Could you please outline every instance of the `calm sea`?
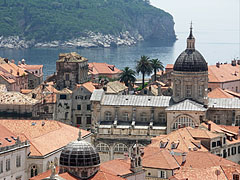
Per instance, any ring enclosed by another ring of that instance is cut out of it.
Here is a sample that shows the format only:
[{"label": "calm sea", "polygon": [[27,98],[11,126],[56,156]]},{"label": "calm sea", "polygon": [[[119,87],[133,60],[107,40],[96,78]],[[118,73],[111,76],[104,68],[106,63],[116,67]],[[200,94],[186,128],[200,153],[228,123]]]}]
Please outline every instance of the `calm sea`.
[{"label": "calm sea", "polygon": [[173,44],[164,44],[160,42],[152,41],[140,43],[136,46],[128,47],[111,48],[109,49],[105,48],[86,49],[64,48],[52,49],[54,48],[38,49],[22,49],[18,50],[14,49],[0,49],[0,57],[5,57],[18,61],[24,58],[28,64],[43,64],[45,76],[52,74],[55,70],[55,63],[58,58],[58,53],[70,52],[74,51],[89,59],[89,62],[104,62],[115,65],[121,69],[127,66],[135,69],[136,62],[142,55],[146,55],[152,58],[159,58],[165,65],[169,63],[174,63],[177,57],[186,47],[186,41],[189,31],[190,22],[193,21],[194,31],[194,35],[196,39],[196,47],[210,64],[214,64],[218,61],[223,62],[230,61],[234,58],[240,58],[239,16],[239,0],[203,0],[199,1],[195,0],[151,0],[152,5],[163,9],[173,15],[175,23],[175,28],[178,40]]}]

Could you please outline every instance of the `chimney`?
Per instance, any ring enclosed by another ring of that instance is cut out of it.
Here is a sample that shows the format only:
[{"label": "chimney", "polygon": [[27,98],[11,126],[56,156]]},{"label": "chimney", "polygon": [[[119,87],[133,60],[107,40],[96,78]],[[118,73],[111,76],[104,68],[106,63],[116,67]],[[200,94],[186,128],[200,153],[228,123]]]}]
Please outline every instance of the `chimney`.
[{"label": "chimney", "polygon": [[186,162],[186,158],[187,154],[188,153],[184,152],[182,154],[182,165]]},{"label": "chimney", "polygon": [[240,60],[237,60],[237,64],[240,65]]},{"label": "chimney", "polygon": [[211,131],[211,123],[208,123],[208,130]]},{"label": "chimney", "polygon": [[162,95],[161,86],[159,83],[158,88],[158,96],[161,96]]},{"label": "chimney", "polygon": [[12,58],[11,63],[13,63],[14,65],[15,62]]},{"label": "chimney", "polygon": [[232,60],[232,64],[230,65],[235,66],[236,66],[236,60],[234,60],[236,59]]},{"label": "chimney", "polygon": [[216,64],[217,69],[218,68],[220,67],[220,63],[218,61]]},{"label": "chimney", "polygon": [[6,58],[4,58],[4,60],[7,64],[8,63],[8,59]]}]

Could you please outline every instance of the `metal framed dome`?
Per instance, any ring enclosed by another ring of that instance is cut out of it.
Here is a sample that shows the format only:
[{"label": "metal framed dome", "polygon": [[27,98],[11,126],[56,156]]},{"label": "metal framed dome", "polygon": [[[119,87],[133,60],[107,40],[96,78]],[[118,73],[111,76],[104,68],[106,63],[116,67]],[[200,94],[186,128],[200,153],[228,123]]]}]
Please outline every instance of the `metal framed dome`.
[{"label": "metal framed dome", "polygon": [[94,147],[89,143],[83,140],[78,140],[70,143],[64,148],[60,156],[60,165],[64,166],[75,167],[83,167],[96,166],[100,165],[100,158],[98,153]]},{"label": "metal framed dome", "polygon": [[174,65],[173,70],[176,71],[191,72],[195,72],[208,71],[208,66],[203,56],[197,50],[193,49],[187,49],[181,53],[177,59]]}]

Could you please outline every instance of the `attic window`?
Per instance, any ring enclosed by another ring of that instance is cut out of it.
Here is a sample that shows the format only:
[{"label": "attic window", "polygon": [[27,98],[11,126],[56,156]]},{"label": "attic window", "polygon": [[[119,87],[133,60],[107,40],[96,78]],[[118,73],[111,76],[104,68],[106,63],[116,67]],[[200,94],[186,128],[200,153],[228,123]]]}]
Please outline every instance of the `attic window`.
[{"label": "attic window", "polygon": [[169,141],[165,142],[161,141],[160,144],[160,148],[165,148],[167,146],[168,142]]},{"label": "attic window", "polygon": [[35,126],[36,124],[36,122],[32,122],[32,126]]},{"label": "attic window", "polygon": [[12,142],[10,139],[6,138],[4,139],[8,141],[8,142]]},{"label": "attic window", "polygon": [[179,145],[179,141],[177,142],[172,142],[171,145],[171,149],[177,149],[178,145]]},{"label": "attic window", "polygon": [[16,141],[18,139],[12,136],[11,137],[12,139]]}]

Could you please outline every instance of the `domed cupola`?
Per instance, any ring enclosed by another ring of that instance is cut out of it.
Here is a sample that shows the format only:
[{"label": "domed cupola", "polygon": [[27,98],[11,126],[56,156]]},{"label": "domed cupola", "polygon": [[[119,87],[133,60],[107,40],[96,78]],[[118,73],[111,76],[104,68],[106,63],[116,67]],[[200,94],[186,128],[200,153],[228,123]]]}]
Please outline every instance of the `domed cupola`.
[{"label": "domed cupola", "polygon": [[195,48],[195,39],[192,32],[192,24],[191,22],[190,33],[187,39],[187,46],[186,50],[181,53],[177,59],[174,65],[172,74],[173,90],[173,95],[172,97],[174,102],[180,102],[186,99],[191,99],[191,100],[199,102],[199,103],[207,105],[208,101],[207,99],[208,77],[208,66],[204,58]]},{"label": "domed cupola", "polygon": [[208,66],[204,58],[195,48],[195,39],[192,32],[192,22],[191,24],[189,37],[187,39],[187,46],[186,50],[181,53],[177,59],[174,65],[173,69],[174,71],[191,72],[197,72],[208,71]]},{"label": "domed cupola", "polygon": [[99,169],[100,163],[100,158],[98,153],[94,147],[89,143],[81,139],[81,131],[79,131],[79,136],[78,140],[72,142],[65,146],[60,156],[60,173],[67,172],[68,172],[79,178],[83,179],[87,179],[94,175]]}]

